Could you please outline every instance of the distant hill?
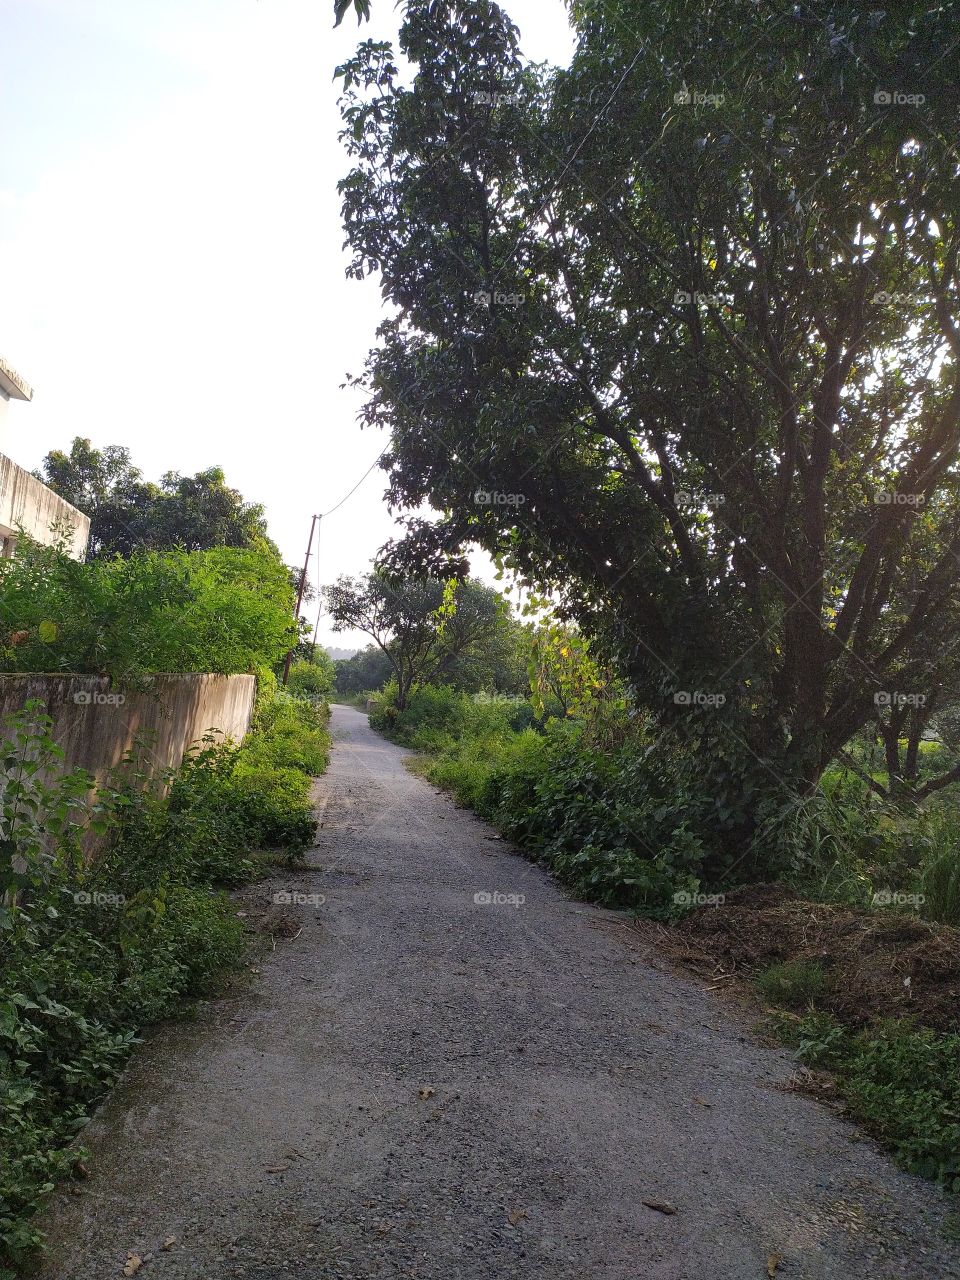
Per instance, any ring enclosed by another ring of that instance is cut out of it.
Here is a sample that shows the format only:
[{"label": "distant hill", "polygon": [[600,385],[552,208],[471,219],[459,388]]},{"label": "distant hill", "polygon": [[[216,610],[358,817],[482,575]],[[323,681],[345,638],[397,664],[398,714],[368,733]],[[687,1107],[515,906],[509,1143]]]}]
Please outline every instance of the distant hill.
[{"label": "distant hill", "polygon": [[335,648],[325,646],[326,651],[330,658],[335,661],[348,659],[356,655],[360,650],[356,648],[349,649],[343,648]]}]

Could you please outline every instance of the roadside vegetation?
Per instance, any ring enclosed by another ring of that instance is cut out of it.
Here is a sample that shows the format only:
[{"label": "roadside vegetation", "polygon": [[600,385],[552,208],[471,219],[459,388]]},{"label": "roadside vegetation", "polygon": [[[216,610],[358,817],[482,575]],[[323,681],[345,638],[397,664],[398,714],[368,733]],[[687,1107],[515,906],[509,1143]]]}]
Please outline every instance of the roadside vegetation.
[{"label": "roadside vegetation", "polygon": [[28,1261],[41,1241],[31,1219],[54,1184],[64,1176],[83,1176],[84,1149],[72,1142],[122,1069],[143,1028],[163,1018],[188,1013],[197,998],[211,993],[244,963],[247,935],[225,891],[253,879],[275,860],[296,860],[311,843],[316,827],[310,803],[310,776],[324,770],[329,746],[326,705],[283,693],[265,677],[252,730],[240,748],[212,736],[192,749],[179,769],[149,776],[142,767],[145,743],[100,787],[81,770],[48,784],[39,773],[59,755],[40,704],[30,704],[7,728],[0,746],[5,762],[2,798],[5,832],[0,854],[0,1260],[11,1269]]},{"label": "roadside vegetation", "polygon": [[[290,573],[271,544],[257,535],[250,545],[130,551],[76,563],[59,546],[41,547],[23,538],[13,558],[0,562],[0,669],[10,672],[98,673],[122,684],[147,687],[154,672],[253,673],[258,684],[253,723],[241,746],[231,743],[212,726],[176,769],[157,771],[145,738],[107,778],[95,779],[81,768],[65,775],[42,701],[32,702],[0,729],[2,836],[0,840],[0,1278],[29,1265],[41,1241],[33,1219],[46,1194],[60,1178],[84,1175],[84,1151],[74,1142],[93,1109],[117,1078],[145,1026],[186,1013],[243,967],[249,936],[226,891],[255,879],[276,862],[298,860],[313,841],[316,825],[310,800],[311,778],[324,772],[329,752],[328,703],[334,668],[326,654],[298,645]],[[290,646],[296,646],[289,689],[282,689],[277,677]]]},{"label": "roadside vegetation", "polygon": [[217,547],[199,551],[143,551],[80,563],[68,558],[61,545],[41,546],[24,537],[19,540],[16,557],[0,561],[0,671],[103,674],[122,685],[154,672],[244,673],[272,663],[297,641],[289,570],[268,543],[252,548]]}]

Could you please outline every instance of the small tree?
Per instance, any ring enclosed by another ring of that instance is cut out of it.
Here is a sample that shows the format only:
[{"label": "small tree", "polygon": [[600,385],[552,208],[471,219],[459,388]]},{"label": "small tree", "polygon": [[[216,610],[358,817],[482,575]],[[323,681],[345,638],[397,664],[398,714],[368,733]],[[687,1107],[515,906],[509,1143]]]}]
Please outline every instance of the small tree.
[{"label": "small tree", "polygon": [[324,591],[335,631],[358,630],[368,634],[388,660],[398,685],[396,704],[401,711],[406,707],[413,688],[441,677],[456,663],[480,657],[485,647],[503,625],[506,617],[506,605],[499,593],[471,579],[456,583],[434,578],[393,580],[380,571],[359,579],[343,577]]}]

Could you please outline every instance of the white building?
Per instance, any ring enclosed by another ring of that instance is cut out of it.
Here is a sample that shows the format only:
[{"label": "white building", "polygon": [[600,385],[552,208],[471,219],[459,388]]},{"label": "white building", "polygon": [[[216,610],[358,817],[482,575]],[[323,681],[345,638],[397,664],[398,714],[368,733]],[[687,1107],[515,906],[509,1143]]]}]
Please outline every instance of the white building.
[{"label": "white building", "polygon": [[[69,552],[73,559],[82,560],[86,553],[90,523],[89,518],[63,499],[4,454],[0,453],[0,556],[7,557],[12,554],[21,528],[39,543],[47,545],[55,541],[56,529],[66,531],[69,541]],[[32,401],[33,388],[0,356],[0,429],[4,423],[11,400]]]}]

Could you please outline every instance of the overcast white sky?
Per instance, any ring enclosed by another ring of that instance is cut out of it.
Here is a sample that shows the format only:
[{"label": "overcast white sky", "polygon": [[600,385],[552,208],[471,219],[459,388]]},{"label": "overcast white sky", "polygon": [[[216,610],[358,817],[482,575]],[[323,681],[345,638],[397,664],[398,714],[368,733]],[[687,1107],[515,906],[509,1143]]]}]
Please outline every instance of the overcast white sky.
[{"label": "overcast white sky", "polygon": [[[374,21],[358,30],[352,16],[334,31],[331,0],[0,0],[0,352],[36,389],[32,404],[12,404],[0,448],[28,468],[81,434],[98,444],[125,444],[148,478],[220,464],[245,497],[265,504],[271,533],[290,562],[302,562],[312,512],[327,510],[353,485],[386,442],[355,425],[356,397],[339,389],[346,371],[359,372],[380,316],[378,284],[346,280],[336,183],[348,166],[339,144],[333,68],[352,52],[359,38],[393,38],[401,17],[392,0],[373,0]],[[392,530],[379,469],[325,526],[314,581],[363,570]],[[561,0],[508,0],[507,9],[521,28],[527,57],[563,62],[573,45]]]}]

